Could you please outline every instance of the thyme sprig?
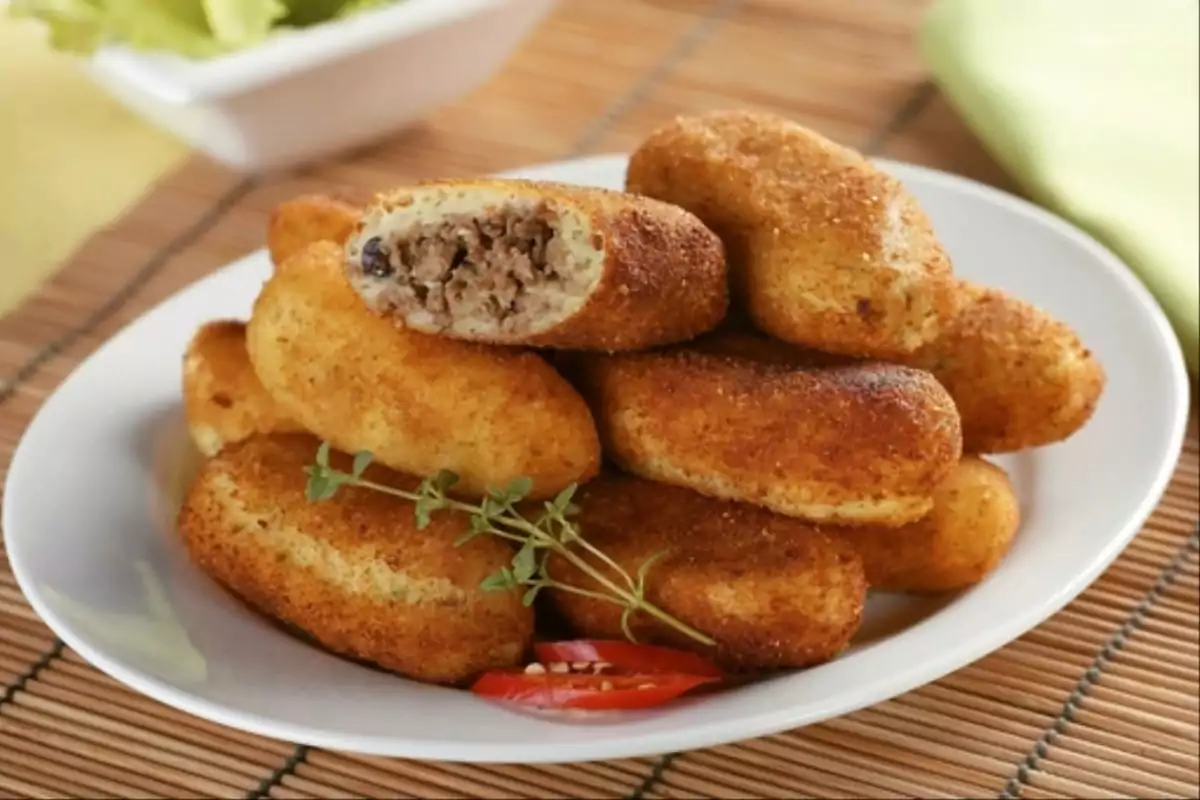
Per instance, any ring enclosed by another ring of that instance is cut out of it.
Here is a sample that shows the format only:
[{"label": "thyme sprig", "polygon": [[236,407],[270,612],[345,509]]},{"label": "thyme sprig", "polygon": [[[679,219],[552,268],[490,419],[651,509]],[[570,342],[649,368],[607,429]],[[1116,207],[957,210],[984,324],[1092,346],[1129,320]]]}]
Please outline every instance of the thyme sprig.
[{"label": "thyme sprig", "polygon": [[[646,579],[651,566],[663,553],[649,556],[632,575],[584,538],[578,524],[569,518],[580,510],[571,501],[577,488],[574,483],[543,504],[543,510],[530,520],[517,507],[534,488],[530,478],[518,477],[502,489],[489,489],[481,502],[466,502],[447,495],[459,476],[446,469],[432,477],[423,479],[415,493],[363,478],[373,454],[365,451],[355,454],[350,473],[336,469],[329,464],[330,445],[324,441],[317,450],[315,463],[305,468],[308,478],[305,494],[311,503],[331,499],[344,485],[368,489],[412,501],[418,530],[429,526],[434,511],[451,510],[465,513],[469,518],[468,529],[453,542],[457,547],[481,535],[495,536],[518,546],[510,563],[483,579],[480,587],[487,591],[500,591],[525,586],[522,602],[529,607],[544,587],[622,606],[621,626],[628,640],[637,642],[630,625],[632,615],[641,611],[701,643],[713,646],[714,640],[648,601],[645,596]],[[548,575],[545,567],[551,554],[557,554],[591,579],[604,591],[588,589],[556,580]],[[613,580],[601,571],[606,567],[618,576]]]}]

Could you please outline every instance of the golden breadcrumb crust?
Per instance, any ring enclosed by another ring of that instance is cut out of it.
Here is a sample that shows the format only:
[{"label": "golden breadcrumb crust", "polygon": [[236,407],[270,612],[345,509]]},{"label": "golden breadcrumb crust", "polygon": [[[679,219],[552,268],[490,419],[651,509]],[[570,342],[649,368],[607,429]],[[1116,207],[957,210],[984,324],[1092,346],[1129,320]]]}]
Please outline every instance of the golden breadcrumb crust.
[{"label": "golden breadcrumb crust", "polygon": [[321,194],[310,194],[299,196],[281,203],[272,210],[268,221],[267,244],[272,263],[278,266],[316,241],[329,241],[340,245],[345,242],[358,225],[361,215],[361,208],[345,199]]},{"label": "golden breadcrumb crust", "polygon": [[652,133],[632,155],[626,178],[627,190],[679,205],[694,213],[724,240],[736,290],[758,327],[783,340],[831,352],[885,358],[907,354],[935,338],[956,310],[952,270],[926,216],[897,180],[873,167],[863,156],[783,117],[754,111],[717,111],[680,117]]},{"label": "golden breadcrumb crust", "polygon": [[[712,656],[729,668],[746,670],[803,667],[833,658],[845,648],[860,625],[867,587],[862,566],[854,549],[803,521],[777,515],[759,507],[708,498],[690,490],[607,472],[579,490],[575,500],[581,509],[576,518],[587,541],[603,551],[632,576],[651,555],[661,554],[646,571],[646,598],[717,641],[715,651],[642,614],[633,615],[630,625],[640,640],[687,648]],[[556,604],[579,635],[603,638],[622,638],[620,606],[565,592],[553,591]],[[586,588],[597,588],[594,582],[560,557],[551,557],[547,568],[555,579]]]},{"label": "golden breadcrumb crust", "polygon": [[[592,245],[603,248],[604,256],[599,279],[579,309],[551,327],[535,333],[504,335],[473,335],[448,331],[443,333],[498,344],[597,350],[634,350],[687,340],[715,327],[724,317],[728,303],[727,277],[723,247],[718,237],[693,215],[673,205],[622,192],[550,182],[507,179],[434,180],[379,194],[371,204],[385,210],[411,205],[427,192],[479,195],[478,216],[484,218],[495,211],[493,198],[500,193],[534,203],[545,203],[552,212],[586,218],[592,232]],[[430,327],[423,327],[426,333],[438,332]]]},{"label": "golden breadcrumb crust", "polygon": [[958,415],[948,394],[929,373],[902,366],[869,362],[802,368],[789,363],[680,349],[675,351],[586,357],[571,365],[570,370],[593,408],[606,454],[625,470],[649,479],[688,487],[709,495],[759,504],[780,513],[818,521],[902,525],[929,512],[933,490],[962,455]]},{"label": "golden breadcrumb crust", "polygon": [[1092,417],[1107,380],[1103,368],[1071,327],[1030,304],[1001,291],[964,282],[960,285],[964,300],[962,313],[940,338],[905,361],[931,371],[953,396],[961,415],[965,450],[979,453],[1005,453],[1064,440],[1083,427]]},{"label": "golden breadcrumb crust", "polygon": [[425,476],[447,468],[461,475],[458,492],[480,496],[488,486],[500,487],[521,476],[534,480],[534,497],[550,497],[573,482],[585,480],[598,471],[600,452],[596,429],[587,406],[571,385],[537,354],[513,349],[494,348],[407,331],[369,312],[349,285],[341,267],[341,247],[320,241],[281,265],[260,293],[247,328],[247,345],[257,375],[278,405],[310,431],[346,453],[369,449],[382,464],[403,472]]},{"label": "golden breadcrumb crust", "polygon": [[189,436],[203,455],[212,456],[226,446],[256,433],[298,432],[304,429],[283,414],[263,388],[250,363],[245,344],[245,323],[234,320],[215,320],[200,327],[189,344],[183,360],[183,398]]},{"label": "golden breadcrumb crust", "polygon": [[[304,467],[312,463],[319,443],[309,435],[255,436],[225,449],[202,467],[180,510],[178,526],[189,553],[202,570],[263,613],[302,629],[327,649],[427,682],[458,684],[485,670],[516,665],[523,656],[533,632],[533,612],[522,605],[519,591],[482,591],[479,582],[512,559],[511,549],[498,540],[482,536],[456,548],[452,542],[468,528],[464,515],[438,511],[425,531],[416,529],[412,503],[366,489],[344,488],[331,500],[315,503],[306,500]],[[411,489],[417,481],[373,468],[368,478]],[[350,459],[335,452],[332,465],[348,471]]]},{"label": "golden breadcrumb crust", "polygon": [[961,589],[979,582],[992,572],[1008,551],[1020,524],[1019,502],[1007,475],[1001,468],[977,457],[966,456],[935,491],[933,511],[925,518],[898,529],[872,527],[828,529],[830,533],[853,545],[863,560],[869,585],[876,590],[921,593],[935,593]]}]

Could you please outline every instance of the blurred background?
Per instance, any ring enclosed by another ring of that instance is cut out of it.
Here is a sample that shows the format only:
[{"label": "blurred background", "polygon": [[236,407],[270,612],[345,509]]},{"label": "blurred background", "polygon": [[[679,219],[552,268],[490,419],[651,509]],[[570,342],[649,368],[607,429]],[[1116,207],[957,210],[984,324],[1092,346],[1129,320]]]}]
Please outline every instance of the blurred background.
[{"label": "blurred background", "polygon": [[[1193,368],[1197,365],[1200,93],[1197,2],[1178,0],[463,0],[12,0],[0,19],[0,313],[14,308],[68,259],[104,256],[101,271],[139,256],[138,236],[156,240],[250,191],[258,208],[305,185],[359,191],[415,177],[480,173],[589,153],[623,151],[673,114],[734,105],[776,111],[867,153],[937,166],[1025,195],[1080,224],[1118,252],[1150,287],[1172,319]],[[121,229],[122,240],[91,239],[128,213],[145,218]]]}]

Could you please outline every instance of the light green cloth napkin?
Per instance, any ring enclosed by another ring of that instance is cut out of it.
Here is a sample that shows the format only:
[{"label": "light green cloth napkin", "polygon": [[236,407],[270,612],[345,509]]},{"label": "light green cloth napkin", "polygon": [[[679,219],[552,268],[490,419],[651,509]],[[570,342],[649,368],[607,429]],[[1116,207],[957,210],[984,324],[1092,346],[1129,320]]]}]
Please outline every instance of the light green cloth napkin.
[{"label": "light green cloth napkin", "polygon": [[187,147],[129,112],[88,79],[74,57],[49,49],[44,28],[30,20],[11,20],[0,0],[0,316],[14,308],[90,236],[117,217],[188,154]]},{"label": "light green cloth napkin", "polygon": [[1200,5],[1194,0],[938,0],[924,21],[920,46],[938,85],[992,154],[1033,199],[1083,227],[1119,254],[1143,280],[1172,321],[1194,375],[1200,366],[1200,114]]}]

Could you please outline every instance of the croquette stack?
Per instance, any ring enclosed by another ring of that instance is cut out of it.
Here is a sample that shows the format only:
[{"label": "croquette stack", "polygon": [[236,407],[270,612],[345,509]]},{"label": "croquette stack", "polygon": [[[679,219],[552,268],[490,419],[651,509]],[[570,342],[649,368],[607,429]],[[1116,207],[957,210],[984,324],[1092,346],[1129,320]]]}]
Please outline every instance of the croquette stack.
[{"label": "croquette stack", "polygon": [[[947,593],[979,582],[1000,563],[1019,527],[1018,502],[1006,474],[981,456],[1062,441],[1086,424],[1104,387],[1104,371],[1067,326],[1015,297],[960,281],[915,199],[860,155],[780,117],[747,112],[721,112],[675,120],[649,137],[631,159],[625,193],[518,180],[432,181],[387,191],[364,206],[318,196],[299,197],[276,208],[267,232],[274,268],[247,321],[216,320],[198,331],[185,356],[183,382],[189,432],[206,459],[179,512],[179,530],[195,563],[252,607],[306,631],[327,649],[424,681],[459,685],[488,669],[520,665],[544,611],[562,619],[581,637],[624,636],[620,606],[550,589],[528,608],[520,589],[486,592],[479,583],[513,559],[509,544],[486,535],[455,546],[469,520],[459,512],[438,511],[430,528],[417,529],[412,502],[352,487],[324,503],[308,502],[305,469],[324,440],[347,470],[351,452],[373,452],[370,480],[404,488],[447,468],[461,476],[453,491],[468,499],[527,476],[537,500],[577,484],[575,520],[586,540],[631,574],[654,555],[644,586],[647,600],[716,641],[705,646],[642,614],[627,620],[639,640],[700,650],[734,671],[805,667],[835,658],[859,628],[868,591]],[[587,589],[600,587],[557,555],[545,563],[551,578]]]}]

